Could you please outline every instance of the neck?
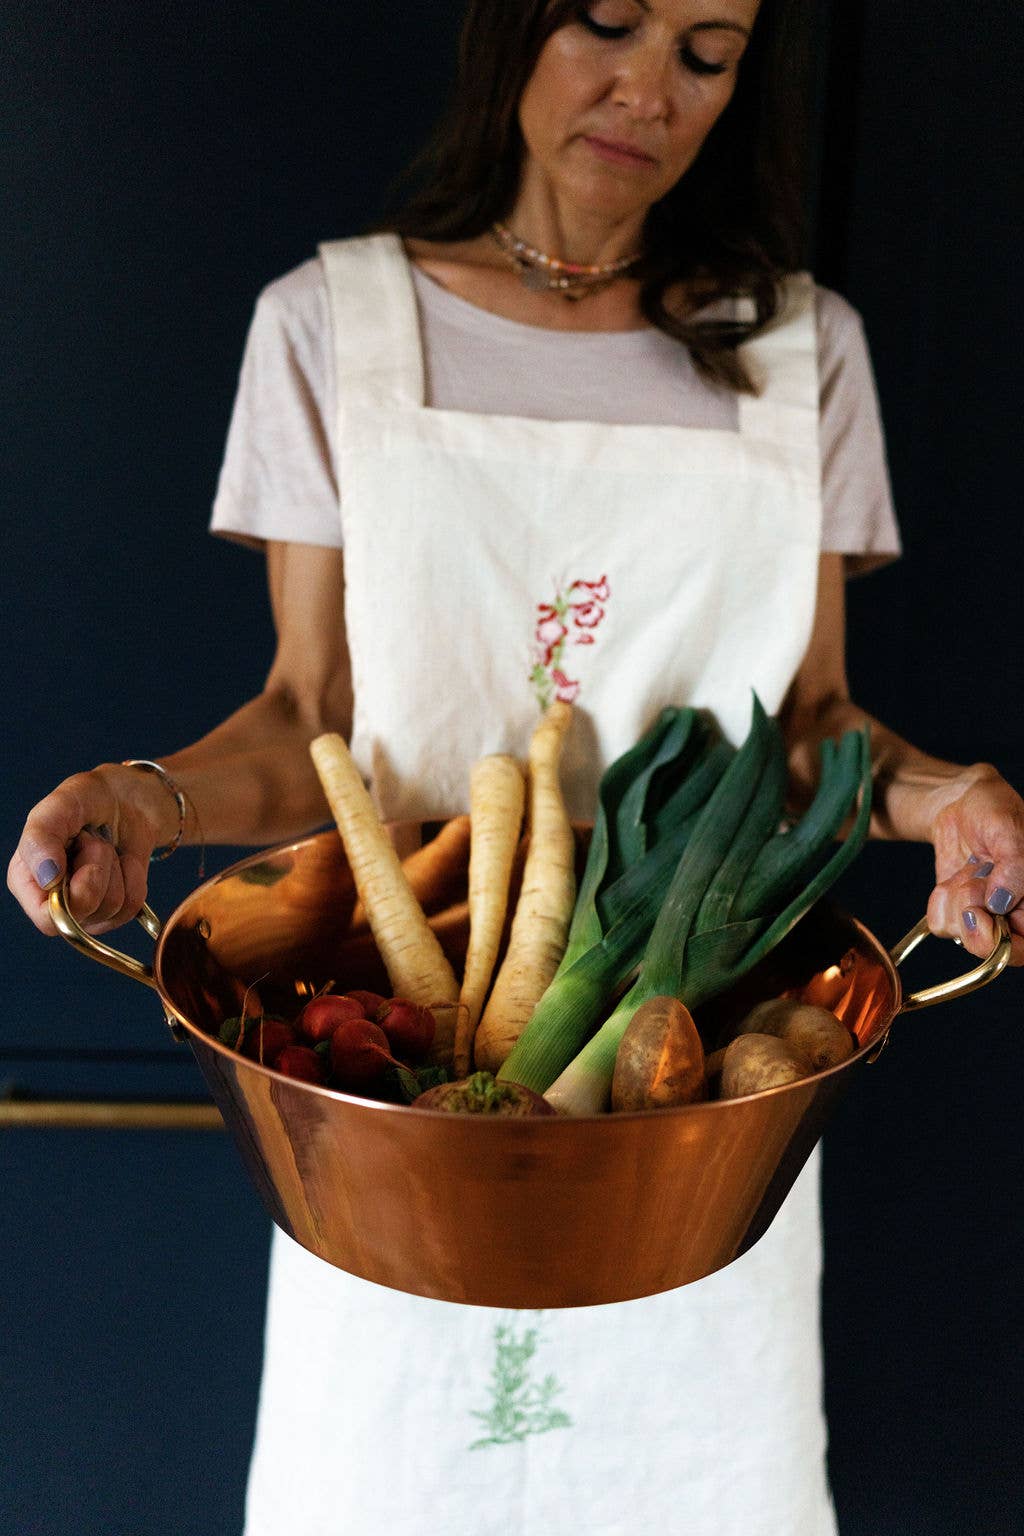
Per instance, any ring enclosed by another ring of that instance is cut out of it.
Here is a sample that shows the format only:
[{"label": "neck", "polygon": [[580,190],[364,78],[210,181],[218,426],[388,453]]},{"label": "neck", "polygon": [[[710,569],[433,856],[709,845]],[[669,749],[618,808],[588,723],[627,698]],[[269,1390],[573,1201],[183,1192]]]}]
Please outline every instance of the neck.
[{"label": "neck", "polygon": [[643,215],[634,213],[616,220],[602,212],[566,206],[550,189],[531,185],[529,178],[524,178],[524,183],[507,218],[503,221],[515,236],[547,255],[569,262],[592,265],[602,265],[633,256],[642,249]]}]

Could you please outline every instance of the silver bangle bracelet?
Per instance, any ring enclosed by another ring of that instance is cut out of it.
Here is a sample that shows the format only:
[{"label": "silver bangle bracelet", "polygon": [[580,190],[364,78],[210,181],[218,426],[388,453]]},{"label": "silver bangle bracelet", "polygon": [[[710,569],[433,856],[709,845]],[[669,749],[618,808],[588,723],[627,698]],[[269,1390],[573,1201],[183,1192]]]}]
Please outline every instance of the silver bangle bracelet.
[{"label": "silver bangle bracelet", "polygon": [[152,760],[123,760],[122,766],[139,769],[156,774],[175,800],[177,806],[179,819],[177,831],[171,842],[151,853],[151,862],[158,862],[167,858],[176,851],[184,836],[186,820],[186,796],[162,764]]}]

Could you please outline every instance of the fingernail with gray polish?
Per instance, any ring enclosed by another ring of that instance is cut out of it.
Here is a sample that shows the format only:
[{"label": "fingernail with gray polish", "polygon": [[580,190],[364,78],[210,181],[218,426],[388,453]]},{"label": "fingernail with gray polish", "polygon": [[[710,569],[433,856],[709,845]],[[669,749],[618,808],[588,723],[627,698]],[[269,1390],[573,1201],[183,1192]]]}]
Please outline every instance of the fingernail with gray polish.
[{"label": "fingernail with gray polish", "polygon": [[978,866],[975,870],[975,878],[986,878],[992,871],[995,864],[991,861],[986,861]]},{"label": "fingernail with gray polish", "polygon": [[962,913],[962,922],[965,930],[970,933],[976,932],[978,928],[978,922],[976,914],[970,909],[965,909]]},{"label": "fingernail with gray polish", "polygon": [[54,882],[61,872],[57,863],[51,859],[46,859],[40,863],[36,871],[36,879],[39,886],[44,888]]},{"label": "fingernail with gray polish", "polygon": [[1016,898],[1011,891],[999,886],[988,898],[986,904],[989,910],[997,915],[1005,915],[1014,906]]}]

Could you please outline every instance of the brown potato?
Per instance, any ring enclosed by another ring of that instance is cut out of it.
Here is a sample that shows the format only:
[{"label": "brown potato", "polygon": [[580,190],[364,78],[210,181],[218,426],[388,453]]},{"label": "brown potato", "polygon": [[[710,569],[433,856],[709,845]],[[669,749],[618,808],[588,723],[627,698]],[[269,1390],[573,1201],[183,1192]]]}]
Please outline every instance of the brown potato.
[{"label": "brown potato", "polygon": [[746,1017],[740,1027],[741,1036],[754,1032],[778,1037],[784,1041],[792,1054],[805,1062],[810,1071],[817,1072],[840,1064],[853,1054],[856,1043],[851,1033],[832,1012],[820,1006],[802,1003],[798,999],[778,998],[758,1004]]},{"label": "brown potato", "polygon": [[650,998],[638,1008],[626,1029],[618,1049],[613,1076],[611,1102],[613,1111],[629,1111],[670,1107],[697,1101],[706,1097],[703,1046],[689,1011],[681,1001],[668,995]]},{"label": "brown potato", "polygon": [[775,997],[757,1004],[744,1018],[737,1030],[737,1034],[756,1033],[779,1036],[783,1025],[794,1008],[801,1006],[793,998]]},{"label": "brown potato", "polygon": [[784,1026],[780,1036],[790,1050],[808,1062],[811,1070],[817,1072],[841,1064],[854,1053],[856,1042],[850,1031],[828,1010],[812,1005],[803,1005],[792,1013]]},{"label": "brown potato", "polygon": [[722,1063],[720,1097],[724,1099],[736,1098],[798,1081],[810,1075],[810,1068],[793,1056],[785,1043],[774,1035],[752,1033],[739,1035],[727,1048]]}]

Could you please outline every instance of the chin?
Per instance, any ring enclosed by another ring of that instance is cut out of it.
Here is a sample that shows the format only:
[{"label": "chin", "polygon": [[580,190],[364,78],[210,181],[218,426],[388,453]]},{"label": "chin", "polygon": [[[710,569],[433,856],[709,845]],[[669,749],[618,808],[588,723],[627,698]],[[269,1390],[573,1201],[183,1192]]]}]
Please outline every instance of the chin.
[{"label": "chin", "polygon": [[604,217],[617,222],[630,218],[643,219],[657,197],[638,197],[636,185],[629,186],[623,179],[598,175],[576,178],[558,189],[568,204],[584,214]]}]

